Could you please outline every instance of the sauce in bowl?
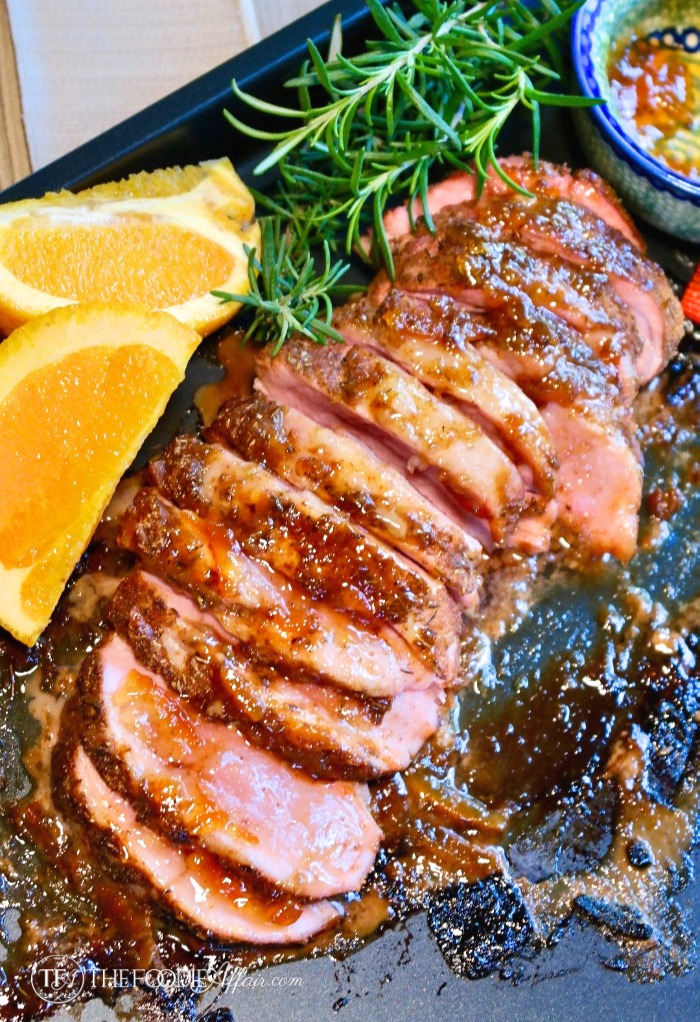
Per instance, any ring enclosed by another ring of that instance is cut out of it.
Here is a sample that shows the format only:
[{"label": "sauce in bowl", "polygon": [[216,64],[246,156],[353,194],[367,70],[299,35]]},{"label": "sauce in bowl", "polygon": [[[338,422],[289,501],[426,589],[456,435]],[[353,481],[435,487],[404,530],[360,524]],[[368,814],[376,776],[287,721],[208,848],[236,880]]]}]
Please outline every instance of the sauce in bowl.
[{"label": "sauce in bowl", "polygon": [[612,55],[608,69],[611,94],[611,103],[624,130],[642,149],[671,169],[695,181],[700,181],[700,144],[697,137],[700,124],[700,53],[690,53],[680,47],[666,46],[664,39],[633,37],[622,43]]}]

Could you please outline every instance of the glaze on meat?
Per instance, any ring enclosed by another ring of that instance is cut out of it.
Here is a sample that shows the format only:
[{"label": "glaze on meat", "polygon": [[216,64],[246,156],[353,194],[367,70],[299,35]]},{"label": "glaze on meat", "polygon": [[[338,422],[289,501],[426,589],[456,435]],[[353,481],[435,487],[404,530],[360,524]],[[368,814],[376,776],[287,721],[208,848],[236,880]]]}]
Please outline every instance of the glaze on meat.
[{"label": "glaze on meat", "polygon": [[224,631],[211,614],[158,578],[141,571],[134,571],[120,584],[108,608],[109,622],[134,651],[140,663],[160,676],[187,701],[209,717],[235,723],[254,743],[271,749],[315,777],[367,779],[406,768],[436,727],[445,697],[442,689],[406,690],[392,700],[364,698],[335,686],[289,674],[269,662],[255,645],[238,642]]},{"label": "glaze on meat", "polygon": [[473,607],[483,549],[479,542],[421,494],[403,472],[395,469],[349,432],[323,426],[302,412],[273,401],[258,392],[250,396],[228,401],[206,434],[209,440],[227,445],[249,461],[259,463],[300,489],[310,491],[384,542],[402,552],[457,593],[460,601],[467,607]]},{"label": "glaze on meat", "polygon": [[458,677],[464,617],[477,614],[481,571],[499,548],[544,551],[559,527],[589,556],[633,556],[643,473],[632,404],[640,388],[663,367],[679,341],[683,316],[664,274],[647,259],[638,233],[610,190],[595,175],[519,158],[503,160],[503,168],[532,195],[517,195],[492,174],[477,196],[475,175],[456,174],[428,191],[433,231],[414,208],[415,231],[405,208],[386,214],[396,273],[380,272],[365,293],[336,311],[334,322],[347,344],[318,345],[293,336],[277,357],[259,353],[255,391],[227,402],[202,438],[178,437],[154,462],[119,524],[118,542],[135,564],[106,609],[107,633],[83,663],[78,692],[69,705],[54,756],[54,801],[98,842],[107,843],[111,868],[140,879],[153,901],[197,930],[225,941],[277,944],[300,942],[339,922],[343,896],[362,888],[383,836],[372,814],[366,781],[399,774],[438,730]]}]

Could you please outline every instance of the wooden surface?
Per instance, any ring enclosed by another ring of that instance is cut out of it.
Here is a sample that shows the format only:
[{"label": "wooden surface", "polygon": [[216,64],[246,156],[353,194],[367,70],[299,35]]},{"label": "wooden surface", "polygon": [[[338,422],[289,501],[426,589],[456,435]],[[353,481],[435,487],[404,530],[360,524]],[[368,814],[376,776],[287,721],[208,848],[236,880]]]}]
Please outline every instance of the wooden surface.
[{"label": "wooden surface", "polygon": [[0,0],[0,189],[67,152],[316,7],[323,0],[112,0],[109,4],[100,0]]},{"label": "wooden surface", "polygon": [[8,12],[5,0],[0,0],[0,189],[5,187],[29,173],[31,169],[27,141],[25,136],[20,93],[14,48],[11,32]]}]

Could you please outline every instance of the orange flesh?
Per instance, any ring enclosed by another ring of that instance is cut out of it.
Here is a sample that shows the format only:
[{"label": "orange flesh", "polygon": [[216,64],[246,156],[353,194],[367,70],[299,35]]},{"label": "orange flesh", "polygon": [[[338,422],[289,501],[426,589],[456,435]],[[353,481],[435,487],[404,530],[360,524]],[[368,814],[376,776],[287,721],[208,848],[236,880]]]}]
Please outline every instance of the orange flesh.
[{"label": "orange flesh", "polygon": [[[174,389],[179,379],[178,369],[168,357],[146,345],[136,344],[117,348],[95,347],[79,351],[25,375],[0,406],[0,563],[7,569],[27,567],[50,554],[56,537],[69,534],[72,526],[103,480],[119,473],[125,434],[132,436],[147,425],[163,393]],[[51,567],[39,565],[25,580],[24,595],[31,604],[44,587],[40,577]]]},{"label": "orange flesh", "polygon": [[183,303],[207,293],[226,281],[234,268],[235,260],[223,247],[186,228],[158,221],[130,217],[110,226],[66,224],[57,226],[38,225],[27,218],[0,235],[0,262],[21,282],[55,297],[80,301],[94,298],[136,302],[162,308]]}]

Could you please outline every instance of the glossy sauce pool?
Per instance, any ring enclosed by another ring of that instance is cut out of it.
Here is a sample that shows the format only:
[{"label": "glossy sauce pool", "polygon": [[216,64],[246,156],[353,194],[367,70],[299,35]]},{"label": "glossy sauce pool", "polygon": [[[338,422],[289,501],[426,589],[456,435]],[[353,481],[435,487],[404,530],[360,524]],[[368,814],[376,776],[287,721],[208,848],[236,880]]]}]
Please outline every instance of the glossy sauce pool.
[{"label": "glossy sauce pool", "polygon": [[[615,966],[646,980],[688,968],[688,939],[673,895],[697,826],[697,738],[700,721],[700,489],[700,361],[680,355],[640,399],[638,410],[647,469],[639,552],[627,567],[610,560],[581,564],[565,542],[532,559],[506,552],[489,576],[477,625],[466,629],[463,642],[464,686],[440,732],[408,770],[372,784],[372,810],[386,837],[375,868],[360,894],[347,899],[343,925],[301,948],[264,950],[222,945],[185,929],[139,885],[120,882],[106,853],[51,806],[48,760],[59,714],[74,685],[80,658],[101,636],[100,612],[129,563],[114,546],[114,528],[124,502],[115,500],[40,646],[30,653],[9,642],[0,646],[0,670],[11,683],[0,690],[0,737],[8,754],[0,764],[0,912],[7,984],[0,983],[0,1019],[26,1021],[42,1010],[29,981],[32,962],[48,954],[65,954],[98,967],[199,967],[212,959],[256,967],[303,955],[348,954],[385,927],[419,908],[427,909],[429,927],[452,970],[472,978],[498,969],[516,970],[520,954],[545,943],[572,914],[595,923],[620,946]],[[209,416],[219,400],[248,387],[248,363],[233,340],[220,353],[230,373],[217,392],[207,392]],[[144,1017],[158,1018],[152,993],[141,1003]]]}]

